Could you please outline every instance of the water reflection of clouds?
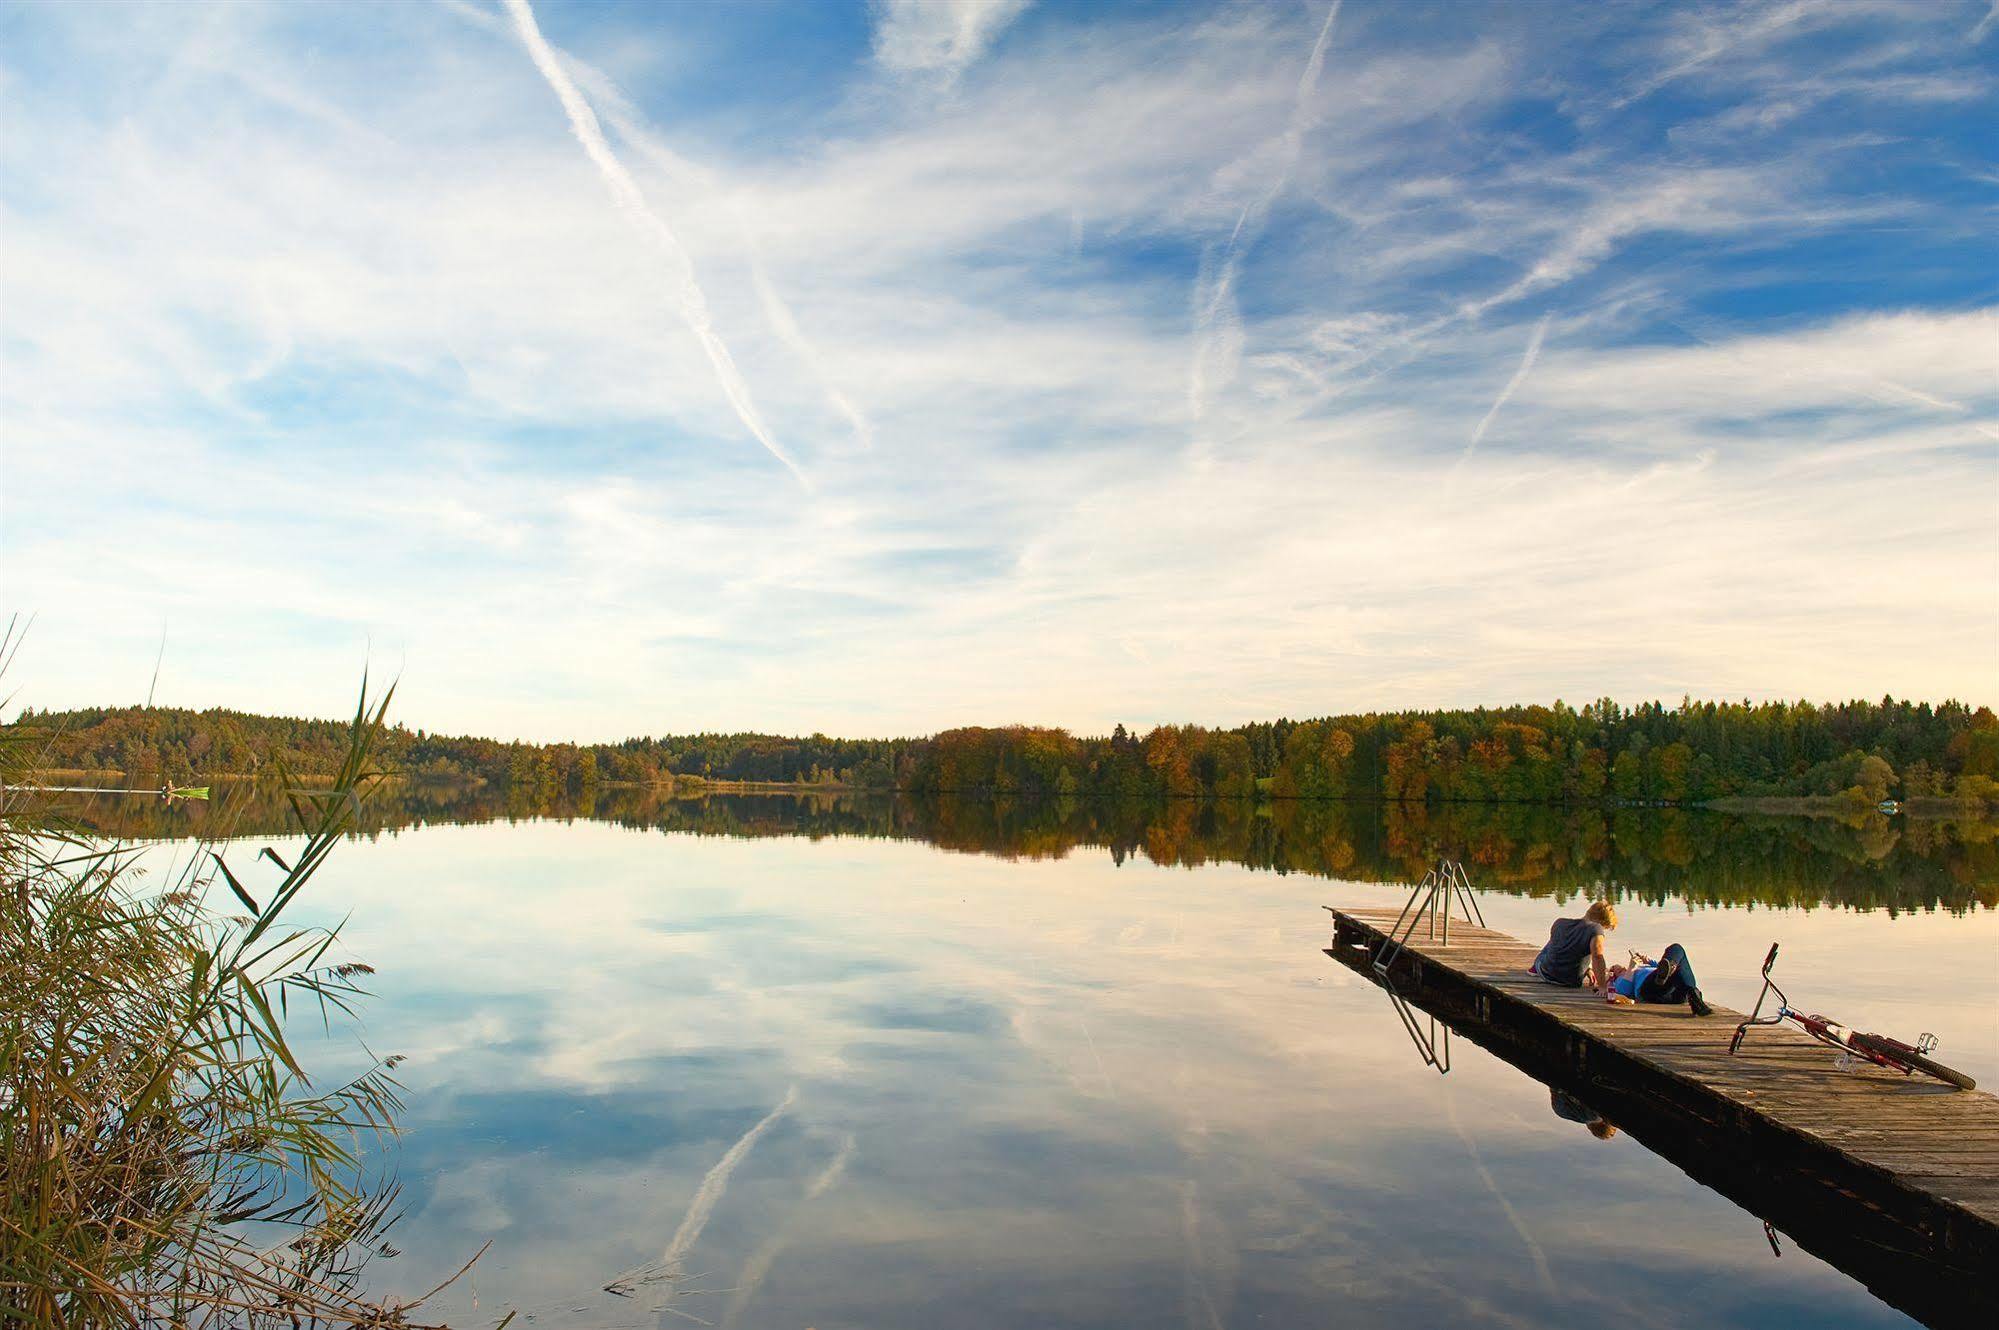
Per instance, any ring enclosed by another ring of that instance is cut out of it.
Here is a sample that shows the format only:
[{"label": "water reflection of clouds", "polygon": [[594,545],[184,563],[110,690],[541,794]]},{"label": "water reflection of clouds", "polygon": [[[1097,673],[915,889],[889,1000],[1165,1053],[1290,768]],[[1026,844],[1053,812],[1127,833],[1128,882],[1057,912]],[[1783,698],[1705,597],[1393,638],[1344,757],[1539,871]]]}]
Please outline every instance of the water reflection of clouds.
[{"label": "water reflection of clouds", "polygon": [[[1803,1256],[1772,1266],[1754,1221],[1626,1140],[1603,1145],[1548,1112],[1546,1090],[1469,1048],[1448,1080],[1420,1067],[1377,991],[1321,955],[1323,897],[1396,898],[1397,889],[1076,859],[1026,864],[937,854],[911,844],[634,837],[598,825],[435,830],[336,854],[315,893],[352,909],[351,948],[383,970],[368,1033],[379,1049],[414,1052],[401,1169],[413,1208],[382,1278],[410,1287],[497,1238],[459,1299],[539,1310],[538,1324],[616,1324],[638,1309],[602,1286],[667,1254],[704,1181],[757,1127],[661,1295],[679,1290],[673,1309],[746,1325],[1132,1325],[1315,1321],[1534,1324],[1673,1299],[1709,1324],[1754,1323],[1756,1309],[1808,1307],[1826,1323],[1893,1321],[1850,1282]],[[1520,931],[1547,903],[1512,900],[1494,923]],[[1808,922],[1850,952],[1855,942],[1820,913]]]}]

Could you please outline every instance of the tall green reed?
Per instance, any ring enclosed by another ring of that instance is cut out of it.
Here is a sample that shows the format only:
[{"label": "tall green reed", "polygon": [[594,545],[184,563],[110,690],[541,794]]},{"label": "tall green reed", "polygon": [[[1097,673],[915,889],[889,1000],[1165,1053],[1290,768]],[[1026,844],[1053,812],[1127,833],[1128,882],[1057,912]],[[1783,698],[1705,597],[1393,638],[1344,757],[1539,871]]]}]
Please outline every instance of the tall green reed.
[{"label": "tall green reed", "polygon": [[332,783],[308,786],[276,773],[304,841],[289,857],[263,848],[278,878],[259,898],[217,839],[205,841],[149,890],[137,847],[84,838],[6,782],[33,766],[35,735],[0,729],[0,1326],[409,1326],[421,1302],[375,1303],[361,1292],[361,1267],[389,1249],[384,1234],[397,1215],[394,1182],[382,1174],[368,1146],[393,1133],[400,1101],[393,1056],[337,1086],[317,1087],[295,1054],[286,1026],[298,1004],[324,1024],[352,1014],[370,967],[338,955],[339,929],[293,926],[286,917],[382,776],[370,761],[394,688],[371,700],[365,678],[342,765]]}]

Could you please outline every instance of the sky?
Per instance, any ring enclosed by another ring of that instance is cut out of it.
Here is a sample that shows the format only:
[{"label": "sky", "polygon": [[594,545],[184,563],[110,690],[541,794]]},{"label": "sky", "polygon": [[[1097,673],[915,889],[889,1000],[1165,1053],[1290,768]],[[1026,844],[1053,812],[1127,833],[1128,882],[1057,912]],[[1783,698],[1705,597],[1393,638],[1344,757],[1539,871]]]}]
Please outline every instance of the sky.
[{"label": "sky", "polygon": [[1144,725],[1567,699],[1999,697],[1999,3],[1441,4],[675,3],[446,0],[392,5],[29,4],[0,6],[0,612],[35,616],[4,690],[35,708],[138,703],[340,715],[367,668],[400,679],[394,714],[415,728],[546,740],[738,729],[892,736],[964,724]]}]

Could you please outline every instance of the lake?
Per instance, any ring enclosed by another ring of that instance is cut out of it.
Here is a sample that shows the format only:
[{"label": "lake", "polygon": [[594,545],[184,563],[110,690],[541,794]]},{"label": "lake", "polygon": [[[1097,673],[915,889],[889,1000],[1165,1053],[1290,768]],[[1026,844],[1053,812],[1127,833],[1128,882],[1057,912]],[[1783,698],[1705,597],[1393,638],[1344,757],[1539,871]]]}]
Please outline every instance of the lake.
[{"label": "lake", "polygon": [[[348,917],[344,949],[380,970],[360,1034],[377,1053],[403,1053],[408,1106],[393,1162],[407,1213],[371,1276],[380,1289],[417,1292],[492,1246],[431,1311],[466,1326],[520,1310],[518,1325],[873,1327],[1555,1324],[1659,1310],[1680,1325],[1907,1325],[1856,1281],[1786,1241],[1775,1256],[1759,1220],[1621,1134],[1606,1141],[1552,1111],[1549,1088],[1461,1040],[1444,1076],[1423,1065],[1381,991],[1326,957],[1328,903],[1399,906],[1428,858],[1463,856],[1491,926],[1528,938],[1600,881],[1621,901],[1613,953],[1685,943],[1712,1000],[1747,1009],[1768,944],[1782,941],[1781,976],[1796,999],[1864,1029],[1940,1036],[1940,1059],[1999,1085],[1999,873],[1991,827],[1868,817],[1848,823],[1676,813],[1167,805],[1152,808],[745,795],[690,800],[608,791],[587,807],[511,808],[479,795],[406,792],[379,800],[310,888],[312,917]],[[248,795],[211,809],[91,803],[83,819],[102,830],[162,839],[160,867],[196,829],[241,834],[240,867],[281,825]],[[359,1064],[354,1030],[314,1050],[329,1075]]]}]

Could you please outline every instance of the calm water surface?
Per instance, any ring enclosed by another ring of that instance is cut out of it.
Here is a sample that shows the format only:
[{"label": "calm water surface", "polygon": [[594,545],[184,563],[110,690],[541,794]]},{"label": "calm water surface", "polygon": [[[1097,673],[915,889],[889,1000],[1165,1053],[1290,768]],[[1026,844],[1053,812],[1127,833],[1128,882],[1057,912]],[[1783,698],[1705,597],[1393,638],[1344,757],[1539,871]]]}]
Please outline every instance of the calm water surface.
[{"label": "calm water surface", "polygon": [[[1380,991],[1326,957],[1327,903],[1400,904],[1408,889],[1216,864],[1188,870],[1087,846],[1043,860],[946,851],[917,839],[698,836],[591,821],[528,820],[407,830],[341,846],[311,890],[327,914],[350,913],[345,945],[381,971],[362,1035],[378,1053],[405,1053],[409,1106],[396,1163],[409,1213],[393,1235],[403,1254],[372,1267],[382,1289],[426,1288],[491,1239],[490,1252],[433,1309],[469,1326],[519,1308],[522,1325],[817,1327],[1452,1325],[1546,1326],[1671,1307],[1676,1325],[1906,1325],[1857,1283],[1793,1246],[1774,1259],[1759,1221],[1623,1136],[1604,1142],[1552,1112],[1546,1087],[1461,1040],[1448,1077],[1423,1067]],[[1618,945],[1685,943],[1714,999],[1746,1008],[1770,941],[1792,994],[1864,1028],[1940,1035],[1944,1059],[1999,1085],[1999,914],[1976,902],[1994,889],[1977,871],[1953,904],[1896,908],[1688,904],[1684,892],[1624,903]],[[1488,922],[1524,937],[1543,935],[1574,873],[1545,896],[1484,892]],[[352,1037],[319,1050],[328,1071],[353,1062]]]}]

